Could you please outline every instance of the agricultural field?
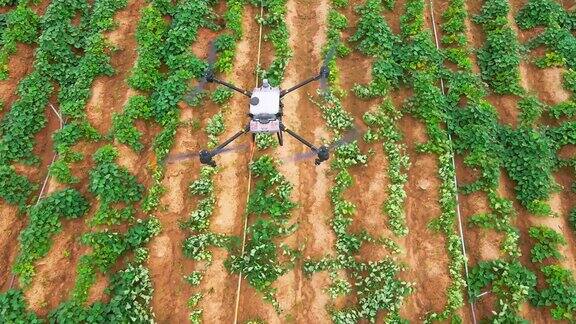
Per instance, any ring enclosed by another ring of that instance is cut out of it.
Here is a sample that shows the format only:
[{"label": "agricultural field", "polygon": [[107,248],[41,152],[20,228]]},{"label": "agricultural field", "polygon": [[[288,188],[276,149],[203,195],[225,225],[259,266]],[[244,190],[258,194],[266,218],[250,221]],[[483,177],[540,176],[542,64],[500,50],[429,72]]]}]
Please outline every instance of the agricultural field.
[{"label": "agricultural field", "polygon": [[[0,323],[417,323],[534,323],[576,323],[576,0],[0,0]],[[233,149],[215,158],[218,167],[202,166],[195,152],[214,147],[237,132],[247,121],[248,99],[211,83],[195,100],[184,100],[207,70],[211,42],[216,49],[215,75],[250,90],[265,78],[284,89],[317,74],[328,52],[336,51],[328,63],[331,71],[326,92],[312,84],[284,98],[284,124],[304,137],[333,147],[330,160],[316,167],[313,159],[300,159],[308,148],[289,137],[281,147],[268,136],[242,137]]]}]

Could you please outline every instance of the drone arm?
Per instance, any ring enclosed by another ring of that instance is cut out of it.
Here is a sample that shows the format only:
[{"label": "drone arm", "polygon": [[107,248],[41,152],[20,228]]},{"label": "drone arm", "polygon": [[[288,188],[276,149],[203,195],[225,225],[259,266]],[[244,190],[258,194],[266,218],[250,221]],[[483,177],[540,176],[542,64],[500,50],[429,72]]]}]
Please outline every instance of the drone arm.
[{"label": "drone arm", "polygon": [[313,144],[309,142],[299,135],[293,131],[285,127],[283,127],[283,131],[287,132],[290,135],[295,138],[302,143],[308,147],[313,151],[317,151],[318,150]]},{"label": "drone arm", "polygon": [[249,123],[245,128],[235,134],[227,140],[212,150],[211,151],[203,150],[200,153],[200,159],[201,163],[215,167],[216,163],[214,162],[213,157],[217,155],[228,145],[241,136],[247,133],[250,129]]},{"label": "drone arm", "polygon": [[306,80],[288,89],[284,90],[282,90],[280,96],[282,97],[281,98],[290,93],[314,81],[320,80],[321,74],[319,74]]},{"label": "drone arm", "polygon": [[318,165],[323,162],[329,159],[329,150],[327,146],[322,146],[318,148],[293,131],[287,128],[282,124],[281,126],[281,130],[286,132],[290,135],[295,138],[308,147],[319,156],[316,158],[315,164]]},{"label": "drone arm", "polygon": [[244,95],[248,97],[251,97],[252,93],[249,91],[241,89],[232,84],[228,82],[224,81],[214,78],[213,78],[209,81],[214,82],[220,84],[227,87]]}]

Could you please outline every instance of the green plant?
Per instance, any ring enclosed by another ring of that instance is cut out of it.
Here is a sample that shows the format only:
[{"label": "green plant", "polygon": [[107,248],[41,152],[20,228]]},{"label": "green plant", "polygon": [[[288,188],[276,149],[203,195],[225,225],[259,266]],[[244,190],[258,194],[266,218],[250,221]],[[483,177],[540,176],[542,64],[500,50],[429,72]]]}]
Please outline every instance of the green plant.
[{"label": "green plant", "polygon": [[63,128],[54,133],[52,137],[57,153],[63,154],[70,150],[71,150],[72,146],[82,140],[92,141],[93,142],[101,139],[102,137],[97,130],[86,121],[76,121],[65,124]]},{"label": "green plant", "polygon": [[194,271],[189,275],[184,277],[184,278],[190,285],[194,286],[198,286],[202,280],[204,275],[203,273],[198,271]]},{"label": "green plant", "polygon": [[532,262],[541,262],[547,258],[552,257],[557,259],[561,259],[562,257],[561,253],[557,250],[559,245],[566,245],[567,243],[563,236],[559,233],[550,228],[542,226],[535,227],[530,227],[529,232],[530,237],[536,241],[531,250],[531,258]]},{"label": "green plant", "polygon": [[22,2],[14,9],[3,15],[5,26],[1,35],[1,42],[3,46],[0,50],[0,79],[5,80],[8,78],[8,65],[10,56],[16,52],[17,48],[17,42],[31,44],[37,40],[40,20],[37,14],[30,8],[28,6],[26,2]]},{"label": "green plant", "polygon": [[35,324],[44,323],[34,313],[27,310],[27,307],[23,292],[20,290],[10,289],[4,293],[0,293],[0,322],[5,323],[26,323]]},{"label": "green plant", "polygon": [[519,10],[515,18],[519,28],[525,30],[534,28],[538,26],[542,26],[546,27],[557,23],[570,29],[572,25],[571,19],[568,12],[557,2],[553,0],[530,0],[526,5]]},{"label": "green plant", "polygon": [[18,174],[14,169],[15,168],[5,165],[0,165],[0,183],[3,183],[0,187],[0,196],[6,203],[16,205],[23,209],[29,197],[36,188],[36,185],[32,183],[24,176]]},{"label": "green plant", "polygon": [[159,69],[161,65],[161,53],[162,47],[157,45],[165,41],[166,33],[168,28],[168,24],[163,18],[161,11],[154,6],[148,6],[141,10],[141,17],[136,32],[136,39],[138,43],[138,59],[131,72],[131,76],[128,78],[128,82],[131,87],[140,90],[151,90],[160,80],[162,76]]},{"label": "green plant", "polygon": [[492,90],[498,94],[521,94],[523,91],[519,83],[520,79],[519,67],[520,61],[520,47],[515,32],[508,26],[507,15],[510,8],[507,0],[489,0],[485,2],[479,15],[475,16],[472,20],[476,23],[482,25],[486,33],[486,41],[483,47],[477,53],[478,59],[478,63],[482,72],[482,79],[489,84]]},{"label": "green plant", "polygon": [[[295,205],[290,199],[292,185],[277,171],[274,161],[268,156],[264,155],[251,164],[250,168],[254,176],[258,180],[254,189],[250,194],[247,209],[247,213],[258,217],[248,230],[249,235],[247,239],[244,253],[232,253],[225,262],[226,268],[232,273],[241,273],[255,289],[263,294],[264,300],[272,304],[277,312],[281,311],[275,296],[276,289],[271,286],[278,278],[294,266],[299,255],[298,251],[282,244],[278,247],[275,239],[284,236],[288,236],[296,230],[296,225],[285,226]],[[281,262],[277,252],[279,248],[287,261]]]},{"label": "green plant", "polygon": [[209,119],[205,129],[205,131],[208,135],[209,139],[209,145],[208,143],[209,148],[217,147],[218,143],[218,136],[222,134],[225,130],[224,116],[221,112],[216,114],[211,118]]},{"label": "green plant", "polygon": [[390,228],[394,234],[401,236],[406,235],[408,231],[405,218],[404,206],[406,195],[404,187],[408,179],[406,172],[410,164],[407,156],[405,152],[406,148],[405,145],[401,144],[402,136],[395,123],[401,118],[402,114],[395,108],[389,99],[379,106],[379,111],[366,113],[363,118],[366,123],[371,127],[379,127],[375,133],[368,133],[373,135],[373,141],[380,138],[384,141],[383,148],[388,160],[388,178],[390,182],[388,189],[388,196],[386,201],[382,207],[382,211],[387,215]]},{"label": "green plant", "polygon": [[455,172],[453,161],[453,148],[447,131],[445,127],[448,119],[446,109],[448,101],[437,86],[441,73],[443,60],[442,55],[436,47],[429,32],[424,29],[424,19],[425,5],[423,0],[411,0],[406,3],[406,11],[401,18],[402,46],[399,55],[400,64],[408,75],[407,81],[413,88],[413,96],[406,101],[404,108],[425,124],[428,141],[417,145],[417,152],[432,153],[438,156],[438,177],[440,181],[439,194],[439,202],[441,214],[429,223],[430,228],[443,234],[446,240],[446,249],[449,257],[448,270],[451,280],[446,292],[447,302],[442,311],[428,314],[425,322],[448,320],[459,321],[457,311],[464,303],[462,291],[466,284],[462,274],[462,270],[466,261],[462,252],[462,243],[456,229],[456,193],[457,189],[454,182]]},{"label": "green plant", "polygon": [[139,151],[143,149],[143,145],[141,141],[142,134],[133,124],[135,120],[140,118],[148,121],[152,116],[150,104],[147,97],[141,96],[132,96],[128,101],[123,112],[119,114],[115,113],[112,118],[112,124],[111,135],[121,143],[128,145],[134,150]]},{"label": "green plant", "polygon": [[212,94],[211,100],[215,103],[219,105],[221,105],[225,104],[229,102],[233,95],[232,91],[224,87],[218,87]]},{"label": "green plant", "polygon": [[277,147],[278,145],[278,141],[275,136],[275,134],[263,133],[257,133],[255,137],[255,141],[257,149],[260,150],[265,150],[269,148]]},{"label": "green plant", "polygon": [[60,218],[73,219],[83,216],[87,211],[89,207],[88,202],[79,192],[73,189],[66,189],[64,190],[55,192],[43,199],[36,205],[30,208],[28,212],[29,218],[29,224],[20,234],[19,238],[20,246],[20,251],[13,268],[13,270],[19,277],[20,282],[22,286],[28,286],[35,273],[34,267],[34,263],[47,254],[51,247],[51,239],[56,233],[60,232],[62,227]]},{"label": "green plant", "polygon": [[564,73],[563,76],[563,82],[564,88],[570,91],[574,95],[576,95],[576,70],[569,69],[569,70]]},{"label": "green plant", "polygon": [[399,313],[404,297],[408,295],[412,292],[412,284],[407,282],[401,281],[396,278],[398,272],[405,269],[389,259],[376,262],[360,263],[354,266],[353,277],[358,298],[358,304],[353,308],[346,308],[342,310],[333,310],[331,313],[332,320],[337,323],[345,323],[351,320],[356,322],[361,319],[365,319],[372,323],[376,322],[377,314],[381,311],[385,311],[387,321],[394,322],[404,322]]},{"label": "green plant", "polygon": [[386,95],[392,86],[397,86],[402,75],[401,71],[399,66],[393,57],[393,50],[399,40],[392,32],[389,26],[384,18],[381,14],[382,8],[382,0],[370,0],[355,9],[360,16],[356,32],[350,37],[350,41],[358,42],[357,47],[361,53],[377,58],[372,68],[372,81],[367,85],[355,85],[353,91],[361,98],[369,98]]},{"label": "green plant", "polygon": [[150,217],[144,220],[140,219],[123,234],[108,231],[92,232],[86,233],[80,238],[80,242],[91,247],[91,253],[81,256],[77,270],[76,282],[72,292],[71,301],[74,303],[83,303],[87,300],[90,287],[95,283],[96,277],[96,271],[105,272],[109,271],[119,258],[128,251],[137,249],[149,242],[149,240],[160,232],[161,228],[159,220],[153,217]]},{"label": "green plant", "polygon": [[49,168],[49,172],[51,176],[55,178],[59,182],[65,184],[72,184],[80,182],[78,178],[72,175],[72,172],[67,162],[63,159],[59,159],[51,164]]},{"label": "green plant", "polygon": [[532,213],[543,214],[550,214],[551,210],[546,203],[552,189],[551,169],[554,163],[554,154],[546,137],[539,131],[528,128],[521,128],[514,130],[505,126],[500,132],[499,138],[504,145],[505,149],[502,154],[504,165],[509,175],[516,183],[515,189],[518,200]]},{"label": "green plant", "polygon": [[574,321],[576,317],[576,283],[570,270],[565,269],[558,265],[551,265],[541,268],[546,281],[547,287],[539,291],[533,291],[530,296],[530,300],[532,304],[538,307],[552,307],[551,311],[552,317],[556,320],[561,320]]},{"label": "green plant", "polygon": [[518,314],[520,307],[525,300],[531,298],[536,285],[536,275],[517,261],[508,262],[500,260],[492,260],[490,261],[482,261],[470,270],[468,282],[469,294],[470,301],[477,301],[482,292],[482,289],[491,285],[491,290],[498,298],[497,308],[493,316],[490,320],[496,322],[522,322],[523,320]]},{"label": "green plant", "polygon": [[534,125],[538,120],[542,114],[546,107],[536,96],[526,96],[519,101],[518,105],[520,109],[520,125],[526,127],[530,127]]},{"label": "green plant", "polygon": [[254,5],[258,6],[263,5],[266,11],[263,17],[257,17],[258,23],[269,28],[267,34],[263,36],[265,41],[269,41],[274,49],[275,53],[275,58],[261,77],[267,78],[272,86],[278,86],[281,82],[284,76],[285,69],[289,60],[292,56],[292,51],[289,45],[289,32],[284,18],[286,11],[286,6],[287,0],[273,0],[262,2],[258,0],[250,0]]},{"label": "green plant", "polygon": [[568,220],[571,227],[574,232],[576,233],[576,208],[574,208],[570,211],[569,215]]},{"label": "green plant", "polygon": [[136,177],[130,174],[128,170],[117,165],[115,161],[118,155],[117,150],[110,145],[105,145],[94,154],[93,159],[96,164],[93,170],[89,171],[90,177],[89,190],[96,195],[103,204],[107,204],[121,202],[129,203],[138,201],[142,199],[143,186],[137,182]]},{"label": "green plant", "polygon": [[466,19],[468,18],[468,14],[464,4],[465,0],[451,0],[448,6],[442,15],[443,21],[441,27],[443,34],[441,41],[443,45],[447,47],[445,54],[446,58],[457,66],[457,68],[468,71],[472,71],[472,62],[470,58],[471,51],[467,45],[468,41],[466,33],[467,29],[466,24]]},{"label": "green plant", "polygon": [[569,29],[564,28],[554,25],[553,26],[546,28],[543,32],[532,39],[526,44],[527,48],[532,50],[544,46],[550,50],[543,58],[538,58],[537,63],[539,60],[541,66],[547,66],[551,64],[557,65],[559,62],[570,69],[576,69],[576,38]]},{"label": "green plant", "polygon": [[60,304],[57,309],[50,312],[48,319],[51,323],[94,322],[151,322],[155,319],[151,306],[151,300],[153,292],[153,288],[150,276],[149,270],[141,265],[135,265],[129,264],[126,268],[114,274],[110,279],[110,285],[106,291],[110,298],[108,303],[97,302],[86,307],[79,303],[72,301],[68,301]]},{"label": "green plant", "polygon": [[[398,313],[403,297],[411,292],[410,284],[396,279],[396,273],[404,269],[391,259],[386,258],[382,261],[365,263],[357,260],[356,256],[363,243],[368,243],[382,245],[397,253],[397,247],[391,239],[370,237],[365,231],[351,233],[350,226],[356,213],[356,206],[345,198],[345,192],[352,187],[354,180],[348,169],[365,165],[369,157],[361,152],[357,142],[353,142],[336,148],[331,165],[334,186],[330,189],[333,217],[330,223],[336,236],[335,248],[336,255],[325,257],[319,260],[305,260],[303,269],[306,276],[314,272],[329,271],[332,281],[327,291],[334,296],[343,293],[352,294],[354,303],[343,309],[338,309],[330,305],[328,309],[334,322],[356,322],[362,319],[374,322],[376,313],[384,311],[384,321],[403,322]],[[331,65],[330,94],[321,102],[314,102],[321,110],[329,128],[334,132],[336,138],[353,127],[353,116],[343,108],[340,97],[342,93],[338,88],[338,68],[333,59]],[[371,141],[384,139],[395,148],[389,152],[395,152],[398,137],[391,121],[397,116],[385,102],[380,109],[365,116],[366,123],[374,129],[369,131],[365,138]],[[347,49],[340,39],[342,30],[346,25],[346,19],[339,13],[334,11],[329,14],[329,19],[327,48],[337,45],[337,55],[347,55]],[[358,11],[368,16],[360,19],[382,21],[377,17],[381,10],[379,1],[369,1]],[[367,47],[377,46],[378,38],[367,29],[362,29],[357,35]],[[386,91],[370,93],[372,84],[365,88],[357,87],[358,91],[362,90],[366,95],[384,95]],[[343,272],[354,280],[354,285],[337,275]],[[372,76],[383,75],[376,67],[380,63],[375,63]],[[336,7],[346,2],[333,2]]]}]

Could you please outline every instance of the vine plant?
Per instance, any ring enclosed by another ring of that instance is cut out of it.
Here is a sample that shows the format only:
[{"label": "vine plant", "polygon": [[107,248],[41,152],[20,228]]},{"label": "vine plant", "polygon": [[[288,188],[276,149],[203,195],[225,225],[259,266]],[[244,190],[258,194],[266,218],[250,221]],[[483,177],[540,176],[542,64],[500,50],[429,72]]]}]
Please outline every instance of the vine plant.
[{"label": "vine plant", "polygon": [[442,312],[429,314],[427,321],[435,320],[458,319],[457,310],[464,305],[462,290],[467,286],[462,273],[466,261],[462,252],[462,244],[455,225],[456,218],[456,188],[454,183],[455,171],[452,161],[454,152],[447,130],[442,127],[446,124],[447,116],[446,111],[447,101],[436,84],[439,78],[442,65],[442,58],[432,41],[432,36],[428,30],[424,29],[424,0],[412,0],[407,2],[405,12],[401,19],[401,30],[403,45],[399,52],[399,61],[408,76],[407,81],[413,89],[413,96],[406,101],[405,107],[408,111],[424,122],[428,136],[428,141],[417,146],[417,151],[437,155],[439,164],[438,175],[441,182],[439,190],[439,199],[441,214],[430,223],[431,228],[442,233],[446,238],[446,247],[449,258],[448,271],[452,280],[447,289],[447,304]]},{"label": "vine plant", "polygon": [[401,112],[396,110],[388,96],[389,91],[394,87],[398,86],[402,73],[400,66],[396,61],[393,53],[399,44],[399,38],[393,34],[390,28],[381,14],[383,6],[382,0],[370,0],[356,9],[360,16],[357,30],[350,40],[358,42],[357,49],[364,54],[377,57],[372,66],[372,81],[367,85],[356,85],[353,90],[361,98],[367,98],[379,96],[387,98],[376,111],[364,114],[364,121],[370,128],[363,138],[368,142],[373,142],[380,139],[384,141],[383,148],[388,160],[388,174],[389,178],[388,197],[382,208],[383,213],[387,214],[390,227],[394,234],[402,236],[408,233],[404,212],[404,206],[406,195],[404,188],[407,178],[406,170],[409,166],[409,161],[405,152],[406,148],[401,142],[403,136],[395,124],[402,116]]},{"label": "vine plant", "polygon": [[[383,237],[379,238],[373,237],[364,231],[357,233],[350,232],[350,226],[356,213],[356,206],[344,198],[344,193],[354,184],[349,169],[367,164],[368,157],[360,152],[357,141],[337,148],[331,166],[331,172],[334,176],[334,185],[330,190],[333,213],[331,225],[336,235],[336,255],[325,257],[319,260],[306,260],[304,264],[304,273],[308,275],[321,271],[328,271],[332,282],[328,290],[333,299],[341,295],[353,293],[356,298],[354,304],[346,308],[337,308],[331,304],[328,309],[333,321],[337,323],[356,322],[362,319],[375,323],[377,314],[381,311],[386,312],[386,321],[401,321],[399,311],[404,297],[412,292],[412,284],[398,279],[398,274],[406,269],[403,265],[397,264],[394,258],[389,256],[375,262],[365,262],[358,259],[357,255],[362,245],[368,243],[383,245],[393,254],[401,252],[398,246],[393,240]],[[330,92],[323,102],[317,103],[329,128],[338,136],[353,126],[353,117],[344,110],[341,101],[341,91],[338,85],[338,70],[335,58],[331,63]],[[324,48],[337,47],[339,56],[349,54],[348,50],[341,40],[341,31],[348,26],[345,17],[335,9],[331,9],[328,19],[328,42]],[[380,12],[380,1],[368,1],[362,10],[366,14],[365,21],[378,20],[373,10]],[[376,94],[385,80],[381,79],[367,86],[359,86],[357,91]],[[355,39],[362,42],[367,49],[374,46],[375,34],[368,35],[358,32]],[[331,1],[334,8],[342,8],[348,5],[347,1]],[[374,116],[367,116],[368,120],[378,118],[377,111]]]}]

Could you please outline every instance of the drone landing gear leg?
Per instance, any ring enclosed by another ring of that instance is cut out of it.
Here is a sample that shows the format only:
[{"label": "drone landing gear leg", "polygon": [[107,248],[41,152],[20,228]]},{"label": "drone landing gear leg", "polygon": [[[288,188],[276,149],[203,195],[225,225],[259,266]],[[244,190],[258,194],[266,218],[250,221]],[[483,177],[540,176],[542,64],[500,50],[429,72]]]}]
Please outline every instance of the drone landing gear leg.
[{"label": "drone landing gear leg", "polygon": [[205,165],[209,165],[216,168],[216,164],[213,158],[217,155],[228,145],[241,136],[249,132],[250,128],[248,124],[244,129],[240,131],[235,134],[230,138],[212,150],[211,151],[205,150],[200,151],[199,155],[200,157],[200,162]]},{"label": "drone landing gear leg", "polygon": [[328,147],[324,145],[318,148],[316,147],[312,144],[296,133],[282,125],[281,126],[281,130],[286,132],[293,137],[308,147],[314,152],[316,153],[318,157],[315,161],[315,164],[318,165],[325,161],[329,159],[329,151]]}]

